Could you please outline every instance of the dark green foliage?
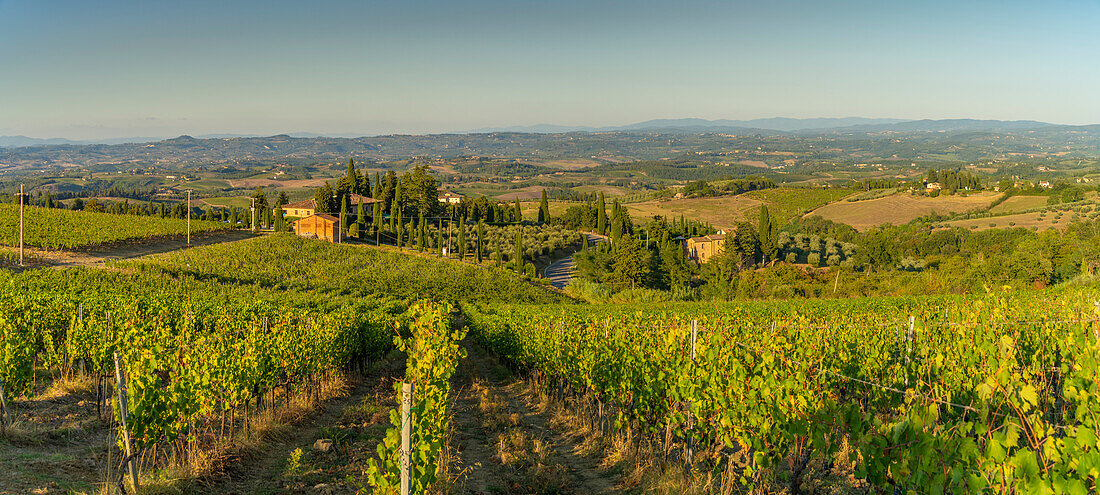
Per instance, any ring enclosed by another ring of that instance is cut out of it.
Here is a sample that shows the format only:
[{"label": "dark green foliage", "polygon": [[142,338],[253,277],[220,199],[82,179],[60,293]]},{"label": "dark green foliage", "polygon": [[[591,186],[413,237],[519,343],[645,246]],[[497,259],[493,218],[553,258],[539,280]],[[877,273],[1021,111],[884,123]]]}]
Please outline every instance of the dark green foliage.
[{"label": "dark green foliage", "polygon": [[597,230],[600,235],[607,235],[607,220],[606,203],[603,191],[600,191],[596,209],[597,207],[596,215],[597,225],[596,223]]},{"label": "dark green foliage", "polygon": [[550,215],[547,197],[545,189],[541,190],[541,196],[537,219],[538,223],[545,223],[550,221]]}]

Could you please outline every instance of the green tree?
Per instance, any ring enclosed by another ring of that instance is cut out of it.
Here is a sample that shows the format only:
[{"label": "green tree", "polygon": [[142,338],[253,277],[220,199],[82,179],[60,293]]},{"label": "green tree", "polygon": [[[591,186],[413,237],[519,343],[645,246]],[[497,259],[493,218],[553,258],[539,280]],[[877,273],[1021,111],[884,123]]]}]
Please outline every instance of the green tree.
[{"label": "green tree", "polygon": [[356,218],[355,224],[359,226],[358,229],[361,235],[365,233],[366,225],[366,220],[364,204],[361,200],[357,205]]},{"label": "green tree", "polygon": [[315,192],[314,198],[316,205],[316,209],[315,213],[332,213],[336,211],[338,207],[336,201],[335,192],[330,183],[327,182]]},{"label": "green tree", "polygon": [[400,182],[403,199],[403,206],[407,206],[421,215],[430,216],[442,212],[442,205],[439,201],[438,182],[426,164],[417,167],[402,176]]},{"label": "green tree", "polygon": [[600,191],[597,203],[597,230],[600,235],[607,235],[607,218],[606,203],[603,191]]},{"label": "green tree", "polygon": [[522,229],[517,229],[514,248],[513,261],[514,268],[517,273],[522,273],[524,260],[523,234]]},{"label": "green tree", "polygon": [[438,219],[437,236],[437,253],[441,256],[444,254],[443,249],[444,249],[443,238],[443,230],[442,219]]},{"label": "green tree", "polygon": [[349,227],[348,222],[348,216],[347,212],[348,208],[348,199],[346,195],[341,202],[339,218],[340,225],[340,229],[345,233],[347,232]]},{"label": "green tree", "polygon": [[624,212],[623,209],[617,200],[615,200],[612,209],[612,215],[610,221],[610,236],[614,243],[615,242],[619,241],[625,232],[625,224],[623,216]]},{"label": "green tree", "polygon": [[541,190],[541,196],[537,219],[539,223],[548,223],[550,220],[550,216],[547,197],[545,189]]},{"label": "green tree", "polygon": [[254,204],[258,211],[269,208],[267,197],[262,188],[257,187],[252,194],[251,197],[254,201]]},{"label": "green tree", "polygon": [[520,202],[517,196],[514,203],[514,210],[513,210],[515,222],[520,224],[523,220],[522,210]]},{"label": "green tree", "polygon": [[[284,214],[282,208],[277,208],[275,213],[274,228],[275,232],[285,232],[288,230]],[[234,226],[236,223],[236,215],[234,215]]]},{"label": "green tree", "polygon": [[616,283],[633,288],[643,281],[647,273],[648,260],[647,259],[648,253],[644,251],[639,241],[630,235],[623,235],[616,244],[611,280]]},{"label": "green tree", "polygon": [[458,247],[457,245],[458,256],[460,260],[464,260],[466,256],[467,252],[466,231],[466,222],[465,218],[462,218],[458,226],[459,231],[458,234]]},{"label": "green tree", "polygon": [[476,254],[477,263],[480,264],[483,262],[485,235],[485,226],[483,221],[479,220],[477,224]]},{"label": "green tree", "polygon": [[762,263],[767,263],[776,258],[778,253],[777,244],[777,230],[771,219],[767,206],[761,206],[757,228],[762,259]]},{"label": "green tree", "polygon": [[380,244],[380,235],[383,225],[382,202],[374,202],[373,211],[373,217],[372,217],[374,229],[374,233],[376,237],[376,244]]},{"label": "green tree", "polygon": [[285,191],[280,191],[275,204],[275,207],[280,207],[289,204],[289,198]]}]

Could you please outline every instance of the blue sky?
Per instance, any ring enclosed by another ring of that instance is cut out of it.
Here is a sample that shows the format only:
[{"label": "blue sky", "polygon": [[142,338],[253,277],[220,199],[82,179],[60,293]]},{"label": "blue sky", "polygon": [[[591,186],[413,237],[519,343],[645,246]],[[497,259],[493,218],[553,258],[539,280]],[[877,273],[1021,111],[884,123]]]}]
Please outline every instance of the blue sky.
[{"label": "blue sky", "polygon": [[527,124],[616,125],[656,118],[865,117],[1031,119],[1074,124],[1100,122],[1100,0],[1067,2],[893,1],[642,2],[636,1],[285,1],[185,2],[0,0],[0,134],[78,138],[223,133],[313,132],[335,134],[420,133]]}]

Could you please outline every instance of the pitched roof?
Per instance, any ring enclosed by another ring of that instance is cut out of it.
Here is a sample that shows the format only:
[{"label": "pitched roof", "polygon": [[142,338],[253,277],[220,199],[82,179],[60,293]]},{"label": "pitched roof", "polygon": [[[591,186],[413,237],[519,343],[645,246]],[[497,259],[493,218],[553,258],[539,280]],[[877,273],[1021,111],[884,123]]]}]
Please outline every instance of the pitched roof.
[{"label": "pitched roof", "polygon": [[287,204],[282,207],[284,208],[289,208],[312,209],[316,209],[316,203],[314,199],[310,199]]},{"label": "pitched roof", "polygon": [[361,203],[364,204],[371,204],[379,202],[379,200],[372,198],[356,194],[349,194],[348,196],[350,205],[355,206]]},{"label": "pitched roof", "polygon": [[701,242],[709,242],[719,240],[724,240],[726,236],[725,234],[714,234],[692,238],[688,240],[696,242],[696,243]]},{"label": "pitched roof", "polygon": [[317,217],[330,221],[335,222],[339,222],[339,219],[335,216],[323,213],[313,215],[311,215]]}]

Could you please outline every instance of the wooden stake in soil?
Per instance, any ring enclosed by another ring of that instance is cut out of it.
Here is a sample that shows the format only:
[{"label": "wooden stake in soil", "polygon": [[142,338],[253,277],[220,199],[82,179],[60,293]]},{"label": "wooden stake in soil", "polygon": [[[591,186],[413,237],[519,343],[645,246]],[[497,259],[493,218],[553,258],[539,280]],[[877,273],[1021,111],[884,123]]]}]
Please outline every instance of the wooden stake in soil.
[{"label": "wooden stake in soil", "polygon": [[402,386],[401,419],[402,430],[401,430],[400,487],[400,495],[407,495],[411,493],[412,457],[411,447],[412,425],[412,416],[411,412],[413,391],[413,384],[405,382]]},{"label": "wooden stake in soil", "polygon": [[3,378],[0,378],[0,433],[9,426],[11,421],[9,415],[6,401],[4,383]]},{"label": "wooden stake in soil", "polygon": [[113,353],[118,392],[118,400],[120,420],[120,424],[128,469],[131,481],[131,487],[134,493],[138,493],[139,484],[138,471],[138,467],[133,456],[131,442],[127,427],[128,413],[127,392],[125,375],[120,366],[117,351]]}]

